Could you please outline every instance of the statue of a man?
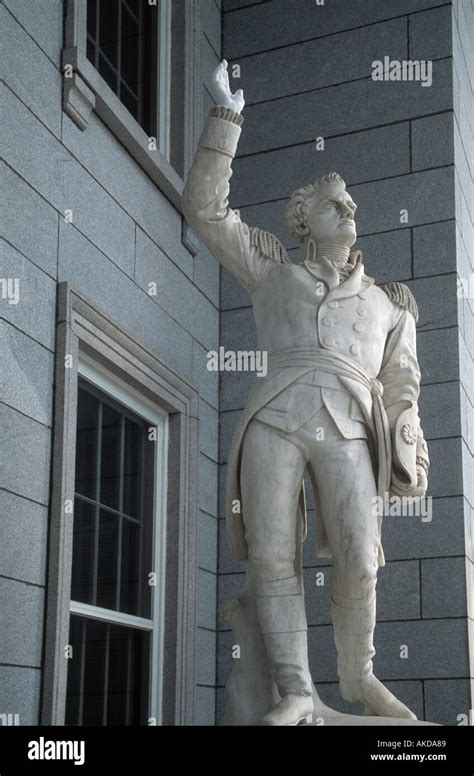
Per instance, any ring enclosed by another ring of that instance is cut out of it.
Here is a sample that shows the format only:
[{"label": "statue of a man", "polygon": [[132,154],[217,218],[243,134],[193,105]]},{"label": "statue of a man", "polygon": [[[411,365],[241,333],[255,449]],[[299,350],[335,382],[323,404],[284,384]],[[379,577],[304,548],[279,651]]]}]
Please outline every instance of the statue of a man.
[{"label": "statue of a man", "polygon": [[379,287],[365,274],[360,252],[349,252],[356,239],[355,204],[338,174],[330,173],[294,192],[286,209],[289,232],[302,248],[304,259],[300,265],[290,262],[283,246],[274,235],[246,225],[228,203],[231,167],[242,125],[243,92],[231,93],[225,59],[212,76],[217,107],[211,109],[183,194],[184,215],[222,265],[232,273],[252,297],[259,348],[268,352],[268,375],[255,384],[236,430],[228,465],[227,496],[228,539],[235,558],[248,560],[247,573],[254,592],[258,622],[279,698],[261,720],[267,725],[295,725],[310,721],[313,713],[313,687],[308,665],[307,636],[300,553],[305,517],[302,489],[304,472],[308,470],[316,495],[318,554],[333,558],[331,601],[341,694],[348,701],[363,701],[366,714],[417,719],[373,674],[377,568],[384,563],[380,534],[381,520],[374,505],[383,494],[423,497],[426,491],[429,459],[418,416],[420,374],[416,353],[416,303],[407,286],[395,282]]}]

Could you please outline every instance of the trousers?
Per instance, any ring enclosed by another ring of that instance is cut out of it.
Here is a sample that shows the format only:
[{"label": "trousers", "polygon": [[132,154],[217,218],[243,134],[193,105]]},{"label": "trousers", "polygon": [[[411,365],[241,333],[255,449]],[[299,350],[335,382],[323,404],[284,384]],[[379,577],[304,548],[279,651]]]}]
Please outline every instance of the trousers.
[{"label": "trousers", "polygon": [[245,530],[249,551],[249,570],[257,584],[292,578],[295,573],[297,504],[304,474],[307,469],[315,489],[319,518],[323,520],[333,557],[331,592],[333,598],[356,608],[373,599],[375,592],[379,545],[377,516],[373,506],[377,490],[367,439],[345,439],[323,405],[304,425],[290,434],[254,418],[248,425],[243,442],[241,468],[241,488]]}]

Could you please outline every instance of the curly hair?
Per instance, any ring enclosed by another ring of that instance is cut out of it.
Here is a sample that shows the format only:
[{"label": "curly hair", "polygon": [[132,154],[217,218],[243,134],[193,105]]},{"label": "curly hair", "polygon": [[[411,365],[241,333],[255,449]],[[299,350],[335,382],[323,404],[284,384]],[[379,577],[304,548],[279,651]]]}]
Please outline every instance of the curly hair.
[{"label": "curly hair", "polygon": [[309,210],[310,201],[320,189],[325,185],[338,185],[345,189],[346,185],[341,176],[335,172],[331,172],[324,175],[317,179],[314,184],[308,184],[298,189],[292,194],[285,211],[285,217],[289,232],[295,241],[302,244],[309,231],[306,221]]}]

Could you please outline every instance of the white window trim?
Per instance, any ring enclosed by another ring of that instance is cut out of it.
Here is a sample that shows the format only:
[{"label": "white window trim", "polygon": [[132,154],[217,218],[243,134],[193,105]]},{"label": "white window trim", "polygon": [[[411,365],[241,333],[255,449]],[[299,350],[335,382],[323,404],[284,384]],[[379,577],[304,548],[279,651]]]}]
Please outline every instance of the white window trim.
[{"label": "white window trim", "polygon": [[[91,112],[94,110],[177,209],[182,212],[181,197],[185,181],[170,164],[171,22],[172,0],[162,0],[160,20],[160,67],[163,71],[159,86],[158,103],[164,117],[160,122],[156,150],[149,150],[149,137],[87,58],[87,0],[66,0],[65,46],[62,52],[63,84],[63,109],[83,131],[87,128]],[[201,24],[199,0],[185,0],[185,15],[184,56],[186,61],[185,72],[184,97],[185,111],[183,135],[184,171],[189,168],[199,132],[201,116],[200,49]]]},{"label": "white window trim", "polygon": [[164,629],[166,537],[166,491],[167,473],[166,469],[168,442],[168,415],[153,404],[84,354],[80,354],[78,375],[127,408],[156,428],[156,448],[154,480],[153,527],[153,546],[152,569],[156,576],[157,585],[152,586],[151,620],[71,600],[70,605],[71,613],[110,623],[148,631],[151,633],[150,670],[148,718],[153,720],[155,724],[160,725],[162,720],[163,637]]}]

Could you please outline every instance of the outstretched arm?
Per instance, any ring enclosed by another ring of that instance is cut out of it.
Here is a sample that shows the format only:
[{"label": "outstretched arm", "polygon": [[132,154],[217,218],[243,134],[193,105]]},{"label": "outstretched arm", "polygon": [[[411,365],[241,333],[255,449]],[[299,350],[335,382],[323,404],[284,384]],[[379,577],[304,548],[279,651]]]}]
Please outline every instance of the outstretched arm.
[{"label": "outstretched arm", "polygon": [[248,226],[242,222],[238,213],[230,208],[228,203],[229,181],[232,174],[231,164],[235,154],[243,120],[241,113],[244,103],[242,90],[231,94],[227,70],[227,63],[224,59],[214,72],[212,79],[212,90],[217,106],[211,110],[200,139],[198,149],[186,181],[182,197],[183,210],[185,217],[217,259],[227,268],[248,291],[252,292],[272,264],[258,250]]}]

